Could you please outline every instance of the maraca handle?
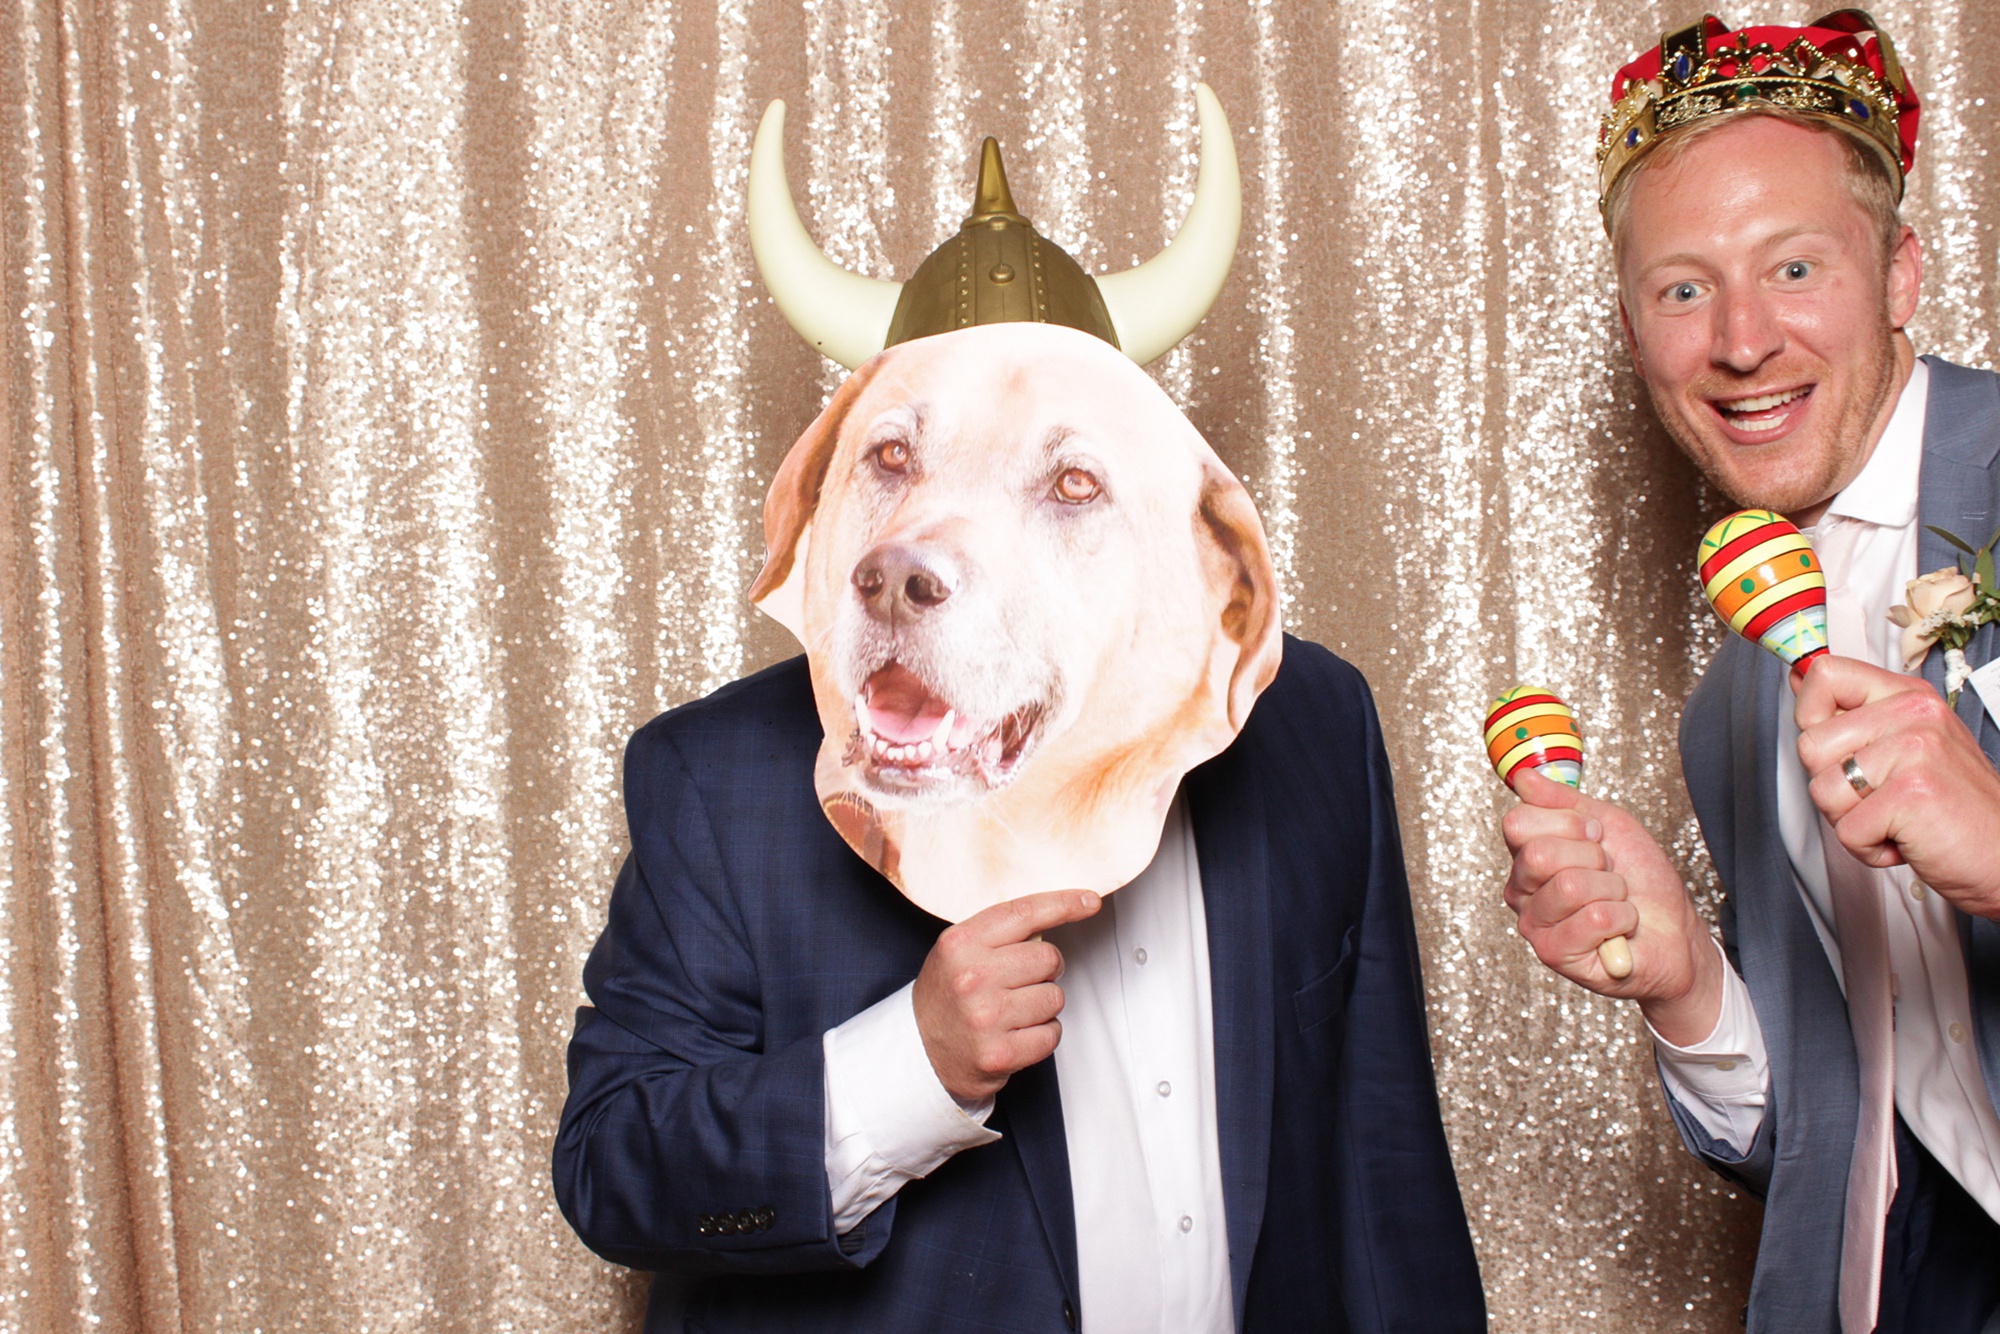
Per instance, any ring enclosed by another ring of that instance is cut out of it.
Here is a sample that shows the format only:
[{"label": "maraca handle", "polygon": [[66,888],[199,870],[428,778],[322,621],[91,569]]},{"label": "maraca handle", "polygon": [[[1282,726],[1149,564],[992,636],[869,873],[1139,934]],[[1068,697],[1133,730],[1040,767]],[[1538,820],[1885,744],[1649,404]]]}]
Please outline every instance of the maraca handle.
[{"label": "maraca handle", "polygon": [[1597,951],[1601,963],[1608,975],[1617,980],[1622,980],[1632,975],[1634,964],[1627,937],[1619,935],[1607,939],[1600,944]]}]

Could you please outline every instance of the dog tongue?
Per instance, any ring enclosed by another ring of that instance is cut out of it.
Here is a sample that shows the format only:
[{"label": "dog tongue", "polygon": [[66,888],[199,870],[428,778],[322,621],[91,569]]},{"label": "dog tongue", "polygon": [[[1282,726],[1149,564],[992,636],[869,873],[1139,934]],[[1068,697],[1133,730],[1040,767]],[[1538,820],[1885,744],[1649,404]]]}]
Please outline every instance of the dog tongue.
[{"label": "dog tongue", "polygon": [[932,738],[949,707],[944,701],[931,694],[915,675],[894,662],[870,676],[863,690],[872,726],[876,734],[893,743],[912,743]]}]

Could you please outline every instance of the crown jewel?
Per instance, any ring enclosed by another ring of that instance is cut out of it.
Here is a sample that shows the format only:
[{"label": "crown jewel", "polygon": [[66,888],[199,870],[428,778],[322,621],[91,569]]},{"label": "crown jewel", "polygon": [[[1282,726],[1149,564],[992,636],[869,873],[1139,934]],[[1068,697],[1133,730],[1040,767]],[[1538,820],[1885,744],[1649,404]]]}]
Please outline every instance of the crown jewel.
[{"label": "crown jewel", "polygon": [[1891,39],[1861,10],[1840,10],[1803,28],[1757,27],[1734,32],[1712,15],[1664,36],[1659,46],[1618,71],[1613,105],[1601,122],[1597,147],[1601,210],[1618,179],[1662,137],[1678,128],[1714,116],[1759,108],[1781,108],[1823,119],[1872,147],[1881,157],[1900,193],[1915,152],[1918,99],[1902,73]]}]

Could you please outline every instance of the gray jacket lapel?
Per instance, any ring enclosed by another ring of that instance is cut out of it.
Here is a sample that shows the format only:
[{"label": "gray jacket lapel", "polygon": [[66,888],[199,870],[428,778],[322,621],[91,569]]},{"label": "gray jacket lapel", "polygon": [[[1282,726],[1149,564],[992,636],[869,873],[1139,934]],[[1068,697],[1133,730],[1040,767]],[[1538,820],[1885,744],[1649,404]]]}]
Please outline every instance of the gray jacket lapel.
[{"label": "gray jacket lapel", "polygon": [[1732,635],[1718,652],[1685,710],[1681,731],[1682,764],[1703,834],[1726,892],[1721,922],[1734,960],[1748,985],[1771,1058],[1771,1133],[1760,1133],[1751,1157],[1734,1170],[1764,1190],[1767,1205],[1748,1323],[1754,1334],[1777,1329],[1834,1328],[1845,1183],[1858,1112],[1858,1073],[1842,994],[1795,883],[1778,831],[1775,768],[1779,711],[1789,699],[1781,662],[1757,646]]},{"label": "gray jacket lapel", "polygon": [[[1920,523],[1944,528],[1975,546],[1983,544],[2000,524],[2000,387],[2000,377],[1927,357],[1930,374],[1919,503]],[[1982,1069],[1990,1098],[2000,1108],[2000,923],[1961,916]],[[2000,765],[2000,732],[1973,688],[1965,688],[1956,711],[1995,763]],[[1926,527],[1919,537],[1919,573],[1956,566],[1959,553]],[[2000,655],[2000,626],[1987,625],[1967,647],[1968,662],[1976,668]],[[1923,665],[1924,677],[1942,691],[1945,671],[1942,652],[1932,652]]]},{"label": "gray jacket lapel", "polygon": [[[1930,375],[1919,499],[1919,573],[1957,567],[1959,553],[1930,529],[1940,526],[1976,546],[1986,542],[2000,523],[2000,470],[1994,466],[2000,454],[2000,377],[1926,357]],[[1992,755],[1996,752],[1994,730],[1973,690],[1961,693],[1959,714]],[[1968,647],[1968,660],[1976,667],[1991,659],[2000,648],[2000,630],[1987,625]],[[1933,652],[1922,665],[1925,678],[1942,690],[1944,680],[1943,652]]]}]

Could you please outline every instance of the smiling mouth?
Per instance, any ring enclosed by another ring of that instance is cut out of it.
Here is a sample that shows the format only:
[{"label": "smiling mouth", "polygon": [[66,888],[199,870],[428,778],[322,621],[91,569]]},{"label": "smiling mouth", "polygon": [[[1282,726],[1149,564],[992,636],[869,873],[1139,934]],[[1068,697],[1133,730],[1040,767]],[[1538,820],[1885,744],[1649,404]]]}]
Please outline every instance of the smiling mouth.
[{"label": "smiling mouth", "polygon": [[1725,422],[1736,430],[1749,434],[1771,434],[1783,428],[1813,392],[1812,385],[1765,394],[1728,400],[1711,399],[1709,404]]},{"label": "smiling mouth", "polygon": [[961,712],[906,668],[893,661],[871,674],[851,703],[857,725],[842,760],[847,766],[861,765],[871,781],[888,791],[917,793],[936,789],[956,779],[971,779],[990,791],[1010,784],[1038,736],[1046,707],[1035,701],[995,718],[980,718]]}]

